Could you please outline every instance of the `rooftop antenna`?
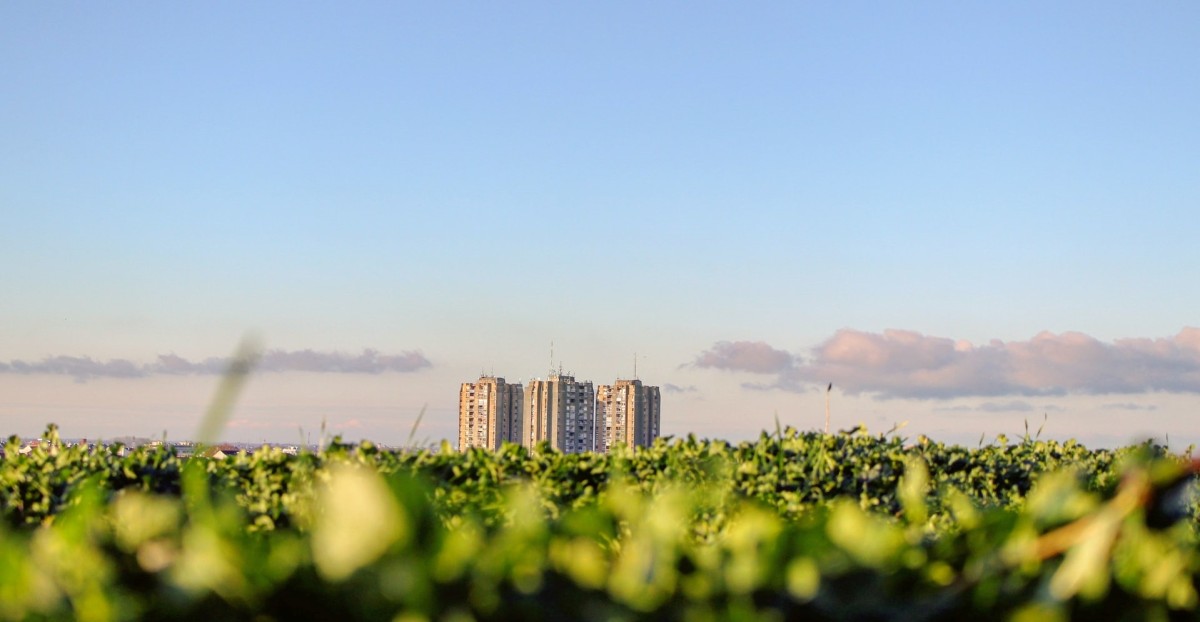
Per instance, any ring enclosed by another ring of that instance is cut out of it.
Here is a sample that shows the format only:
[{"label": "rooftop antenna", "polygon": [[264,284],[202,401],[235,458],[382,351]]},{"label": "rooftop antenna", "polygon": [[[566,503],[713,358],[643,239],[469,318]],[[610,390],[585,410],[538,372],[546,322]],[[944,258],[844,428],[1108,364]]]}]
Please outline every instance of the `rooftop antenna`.
[{"label": "rooftop antenna", "polygon": [[825,408],[825,434],[829,434],[830,412],[830,395],[832,388],[832,383],[829,383],[827,389],[826,393]]},{"label": "rooftop antenna", "polygon": [[550,346],[550,359],[549,374],[554,376],[554,343],[551,339]]},{"label": "rooftop antenna", "polygon": [[633,368],[633,375],[634,381],[638,379],[637,367],[638,357],[637,353],[635,351],[634,355]]}]

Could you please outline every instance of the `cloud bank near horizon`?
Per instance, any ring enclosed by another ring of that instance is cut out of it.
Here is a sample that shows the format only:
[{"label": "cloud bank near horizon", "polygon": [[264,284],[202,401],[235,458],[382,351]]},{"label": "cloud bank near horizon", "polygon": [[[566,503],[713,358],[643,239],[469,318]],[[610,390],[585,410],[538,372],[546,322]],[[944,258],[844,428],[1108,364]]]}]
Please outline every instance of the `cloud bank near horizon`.
[{"label": "cloud bank near horizon", "polygon": [[[225,373],[229,368],[232,359],[225,357],[213,357],[194,361],[172,354],[159,355],[154,363],[141,364],[125,359],[96,360],[89,357],[52,356],[33,362],[18,360],[0,363],[0,373],[35,375],[66,375],[81,381],[96,378],[141,378],[156,375],[215,375]],[[387,372],[413,372],[432,366],[431,362],[419,351],[406,351],[396,355],[385,355],[374,349],[364,349],[360,354],[354,355],[341,352],[323,352],[307,349],[294,351],[272,350],[265,351],[254,367],[254,371],[267,372],[282,372],[297,371],[323,373],[376,374]]]},{"label": "cloud bank near horizon", "polygon": [[829,382],[849,394],[868,394],[877,398],[942,399],[969,397],[1135,394],[1156,391],[1200,394],[1200,328],[1186,327],[1173,337],[1120,339],[1108,343],[1079,332],[1052,333],[1043,332],[1026,341],[992,341],[981,345],[904,330],[886,330],[879,334],[844,328],[803,356],[775,348],[761,341],[724,341],[697,355],[689,366],[770,376],[769,381],[743,384],[748,388],[804,392]]}]

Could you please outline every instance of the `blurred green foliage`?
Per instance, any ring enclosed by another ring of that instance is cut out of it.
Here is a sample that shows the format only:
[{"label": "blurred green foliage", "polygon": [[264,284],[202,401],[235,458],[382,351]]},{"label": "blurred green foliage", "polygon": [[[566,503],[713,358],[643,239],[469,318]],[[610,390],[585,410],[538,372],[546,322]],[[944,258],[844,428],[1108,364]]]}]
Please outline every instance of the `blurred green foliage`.
[{"label": "blurred green foliage", "polygon": [[521,620],[932,620],[1193,619],[1197,616],[1198,542],[1192,462],[1151,444],[1095,452],[1071,441],[1004,440],[974,449],[868,434],[862,429],[833,435],[782,430],[739,445],[689,438],[661,440],[652,447],[606,455],[572,455],[508,445],[499,451],[385,451],[367,442],[292,455],[270,448],[221,460],[177,457],[170,448],[68,447],[52,427],[39,447],[24,455],[10,439],[0,471],[0,619],[170,619]]}]

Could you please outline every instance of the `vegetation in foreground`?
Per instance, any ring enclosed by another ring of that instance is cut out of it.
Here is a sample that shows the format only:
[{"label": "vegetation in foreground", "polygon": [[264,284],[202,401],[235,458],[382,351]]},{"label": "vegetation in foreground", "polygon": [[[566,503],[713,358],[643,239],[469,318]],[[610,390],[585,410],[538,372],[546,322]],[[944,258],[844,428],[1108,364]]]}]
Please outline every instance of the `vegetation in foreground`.
[{"label": "vegetation in foreground", "polygon": [[669,440],[630,453],[572,455],[508,446],[498,452],[384,452],[366,442],[292,456],[271,449],[221,460],[177,457],[167,448],[142,448],[120,455],[115,448],[67,447],[51,427],[45,444],[22,456],[11,440],[0,468],[0,619],[112,619],[615,620],[918,620],[1193,619],[1197,616],[1198,542],[1192,462],[1151,444],[1110,451],[1028,438],[970,449],[854,431],[831,435],[786,430],[738,445],[692,438]]}]

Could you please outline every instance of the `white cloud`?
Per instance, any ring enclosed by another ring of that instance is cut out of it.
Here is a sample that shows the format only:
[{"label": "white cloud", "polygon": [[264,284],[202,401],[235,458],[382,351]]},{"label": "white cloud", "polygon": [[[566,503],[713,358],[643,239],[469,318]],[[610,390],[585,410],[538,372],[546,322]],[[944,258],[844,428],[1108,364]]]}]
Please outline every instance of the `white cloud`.
[{"label": "white cloud", "polygon": [[694,393],[699,391],[699,389],[693,385],[683,386],[677,385],[670,383],[665,383],[662,387],[662,391],[669,393]]},{"label": "white cloud", "polygon": [[319,352],[311,350],[291,351],[274,350],[266,352],[256,367],[264,371],[298,371],[376,374],[389,371],[400,372],[410,372],[431,366],[431,362],[418,352],[410,351],[395,355],[384,355],[375,350],[365,349],[360,355],[350,355],[338,352]]},{"label": "white cloud", "polygon": [[1138,411],[1153,411],[1158,409],[1157,405],[1149,404],[1125,403],[1110,403],[1101,406],[1100,408],[1104,410]]},{"label": "white cloud", "polygon": [[130,378],[143,376],[147,373],[143,368],[127,360],[117,359],[106,361],[99,361],[86,357],[60,356],[45,357],[42,361],[30,362],[15,360],[6,363],[0,362],[0,373],[27,374],[42,374],[71,376],[79,380],[84,380],[90,377],[109,377]]},{"label": "white cloud", "polygon": [[[173,354],[158,355],[154,363],[140,364],[124,359],[96,360],[89,357],[52,356],[39,361],[30,362],[18,360],[0,363],[0,373],[11,374],[71,376],[80,382],[93,378],[136,378],[159,374],[174,375],[211,375],[225,373],[232,359],[212,357],[201,360],[191,361]],[[262,355],[255,367],[255,371],[276,372],[296,371],[359,374],[377,374],[385,372],[411,372],[432,366],[431,362],[418,351],[409,351],[394,355],[385,355],[375,350],[366,349],[357,355],[335,352],[269,350]]]},{"label": "white cloud", "polygon": [[1035,410],[1033,405],[1027,402],[1020,400],[1012,400],[1005,402],[985,402],[974,409],[978,411],[991,413],[1004,412],[1030,412]]}]

